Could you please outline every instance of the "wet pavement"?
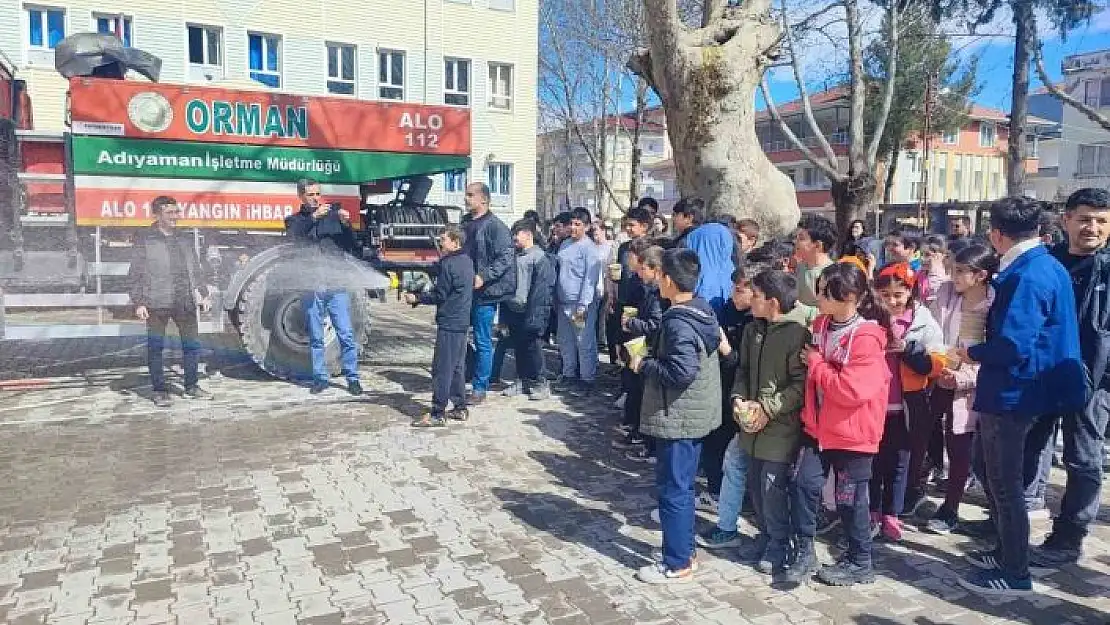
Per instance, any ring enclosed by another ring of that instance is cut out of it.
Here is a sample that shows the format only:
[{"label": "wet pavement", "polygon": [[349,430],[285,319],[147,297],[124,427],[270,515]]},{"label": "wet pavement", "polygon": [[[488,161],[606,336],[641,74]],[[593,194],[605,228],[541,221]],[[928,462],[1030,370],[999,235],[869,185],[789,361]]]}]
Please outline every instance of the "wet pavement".
[{"label": "wet pavement", "polygon": [[[878,583],[849,591],[810,584],[791,591],[773,590],[767,577],[732,560],[736,554],[700,554],[701,567],[694,582],[670,587],[647,587],[631,577],[658,549],[659,533],[648,517],[653,504],[652,470],[629,462],[609,446],[616,417],[608,394],[537,401],[497,398],[473,412],[472,421],[439,431],[413,431],[407,423],[429,400],[430,313],[387,304],[375,306],[375,327],[362,375],[368,395],[351,399],[339,387],[319,398],[298,387],[263,378],[246,366],[227,366],[203,382],[218,397],[209,403],[180,400],[164,411],[151,406],[133,348],[81,362],[83,370],[45,387],[0,392],[0,623],[353,624],[394,623],[710,623],[773,625],[792,623],[947,624],[1016,622],[1105,624],[1110,621],[1110,517],[1104,509],[1079,564],[1037,576],[1041,593],[1030,599],[986,600],[965,593],[954,580],[969,570],[958,555],[971,545],[966,539],[909,532],[903,544],[877,546]],[[1060,494],[1064,474],[1053,471],[1052,501]],[[50,356],[56,366],[81,355]],[[1033,535],[1043,535],[1047,522],[1037,521]],[[969,504],[966,516],[981,516],[981,509]]]}]

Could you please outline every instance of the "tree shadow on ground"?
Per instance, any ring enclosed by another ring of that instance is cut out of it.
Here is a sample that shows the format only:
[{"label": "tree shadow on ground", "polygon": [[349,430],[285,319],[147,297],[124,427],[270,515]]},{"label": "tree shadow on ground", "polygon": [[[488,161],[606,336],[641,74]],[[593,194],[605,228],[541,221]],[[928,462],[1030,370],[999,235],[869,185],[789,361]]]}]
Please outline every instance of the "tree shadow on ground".
[{"label": "tree shadow on ground", "polygon": [[621,533],[622,522],[605,509],[589,507],[566,497],[544,493],[529,493],[503,488],[494,488],[492,492],[502,503],[503,509],[534,529],[549,534],[561,541],[580,544],[629,568],[637,569],[652,562],[652,546]]},{"label": "tree shadow on ground", "polygon": [[[1000,618],[1037,623],[1071,622],[1090,623],[1107,623],[1107,615],[1094,607],[1060,596],[1061,592],[1080,598],[1102,597],[1106,589],[1089,583],[1075,574],[1079,569],[1054,572],[1045,576],[1034,576],[1035,586],[1050,586],[1058,591],[1048,601],[1037,595],[1031,598],[1017,598],[1010,600],[992,599],[968,592],[953,584],[957,578],[967,575],[974,570],[960,555],[947,552],[928,544],[915,542],[907,546],[911,554],[877,553],[876,567],[880,572],[917,588],[931,597],[971,611]],[[876,615],[862,615],[857,623],[904,623],[905,621],[886,620]],[[930,559],[930,563],[922,567],[916,567],[907,561],[914,557]],[[921,625],[927,625],[930,621],[921,616],[915,622]],[[943,578],[943,594],[937,587]]]}]

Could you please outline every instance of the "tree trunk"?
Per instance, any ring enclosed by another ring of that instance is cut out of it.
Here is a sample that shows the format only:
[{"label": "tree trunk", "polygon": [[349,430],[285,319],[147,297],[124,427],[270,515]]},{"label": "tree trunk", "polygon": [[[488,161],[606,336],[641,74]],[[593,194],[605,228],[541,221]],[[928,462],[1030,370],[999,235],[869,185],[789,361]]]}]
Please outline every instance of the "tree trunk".
[{"label": "tree trunk", "polygon": [[1024,194],[1026,145],[1025,140],[1028,109],[1029,71],[1032,47],[1035,43],[1035,26],[1032,2],[1012,2],[1015,29],[1014,68],[1008,143],[1007,175],[1007,195],[1018,196]]},{"label": "tree trunk", "polygon": [[873,207],[877,183],[873,174],[868,171],[858,174],[851,174],[840,180],[831,182],[831,193],[836,210],[836,223],[839,233],[847,233],[851,222],[857,219],[864,219],[868,210]]},{"label": "tree trunk", "polygon": [[647,104],[647,94],[648,86],[644,80],[638,78],[636,90],[635,110],[634,114],[630,168],[629,173],[629,206],[624,208],[629,208],[639,200],[639,179],[642,154],[640,142]]},{"label": "tree trunk", "polygon": [[779,25],[770,17],[768,0],[749,0],[738,7],[730,7],[703,29],[689,29],[681,24],[675,0],[644,0],[649,49],[637,51],[628,66],[652,86],[662,101],[674,154],[678,187],[683,195],[703,198],[712,213],[754,218],[771,236],[784,234],[795,228],[800,215],[793,185],[765,156],[756,134],[754,93],[774,55],[779,41]]},{"label": "tree trunk", "polygon": [[890,204],[892,192],[894,184],[898,161],[900,156],[901,148],[896,144],[892,147],[886,169],[883,196],[883,200],[884,204]]}]

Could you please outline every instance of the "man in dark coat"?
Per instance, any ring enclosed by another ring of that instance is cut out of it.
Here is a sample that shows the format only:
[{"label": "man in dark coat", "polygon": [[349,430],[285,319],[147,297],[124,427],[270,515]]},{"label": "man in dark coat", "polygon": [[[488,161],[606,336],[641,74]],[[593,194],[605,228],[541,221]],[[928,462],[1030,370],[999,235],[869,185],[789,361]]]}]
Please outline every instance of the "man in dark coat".
[{"label": "man in dark coat", "polygon": [[148,362],[155,406],[168,407],[172,404],[165,383],[163,356],[167,326],[171,319],[177,326],[182,345],[184,373],[184,397],[192,399],[211,399],[212,395],[198,385],[198,370],[200,346],[197,309],[206,313],[211,306],[208,286],[203,282],[205,273],[190,240],[177,236],[176,223],[180,211],[175,198],[160,195],[151,202],[151,212],[157,221],[136,241],[129,274],[130,294],[137,318],[147,323]]}]

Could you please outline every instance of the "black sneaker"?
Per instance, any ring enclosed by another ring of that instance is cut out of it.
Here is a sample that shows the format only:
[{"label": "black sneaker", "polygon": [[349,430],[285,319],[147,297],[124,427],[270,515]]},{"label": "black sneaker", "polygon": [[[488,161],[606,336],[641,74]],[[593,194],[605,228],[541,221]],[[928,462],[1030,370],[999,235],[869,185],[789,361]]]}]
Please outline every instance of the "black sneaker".
[{"label": "black sneaker", "polygon": [[552,388],[557,391],[565,391],[574,388],[578,385],[579,381],[577,378],[560,375],[552,384]]},{"label": "black sneaker", "polygon": [[183,395],[186,399],[201,400],[211,400],[214,398],[213,394],[204,389],[199,386],[193,386],[184,390]]},{"label": "black sneaker", "polygon": [[165,391],[155,391],[152,396],[152,401],[155,406],[161,408],[167,408],[172,406],[172,401],[170,395]]},{"label": "black sneaker", "polygon": [[643,445],[645,441],[641,435],[635,432],[632,432],[627,435],[619,438],[612,442],[612,447],[618,449],[631,449],[639,447]]},{"label": "black sneaker", "polygon": [[1077,562],[1081,555],[1081,543],[1077,540],[1069,540],[1054,531],[1045,540],[1041,546],[1031,546],[1029,553],[1029,561],[1031,566],[1043,568],[1056,568]]},{"label": "black sneaker", "polygon": [[737,555],[740,563],[758,568],[760,564],[765,558],[770,541],[768,536],[764,534],[760,534],[740,548]]},{"label": "black sneaker", "polygon": [[358,380],[353,380],[348,382],[348,392],[353,396],[361,396],[363,392],[362,386]]},{"label": "black sneaker", "polygon": [[469,421],[469,413],[467,408],[460,408],[458,409],[452,409],[447,413],[447,417],[452,420],[461,421]]},{"label": "black sneaker", "polygon": [[956,514],[942,507],[941,507],[925,525],[925,530],[930,533],[941,535],[947,535],[956,530],[959,525],[959,521]]},{"label": "black sneaker", "polygon": [[773,575],[772,584],[799,585],[809,579],[819,570],[820,566],[812,542],[807,543],[799,543],[794,559],[780,572]]},{"label": "black sneaker", "polygon": [[849,586],[874,583],[875,575],[871,566],[862,566],[854,562],[848,556],[842,556],[835,565],[821,567],[816,576],[819,581],[831,586]]},{"label": "black sneaker", "polygon": [[309,390],[310,394],[317,395],[322,393],[326,391],[330,386],[328,382],[317,381],[313,383]]},{"label": "black sneaker", "polygon": [[905,500],[905,505],[903,511],[898,518],[910,518],[915,517],[924,505],[928,503],[928,499],[924,494],[916,493],[907,493]]},{"label": "black sneaker", "polygon": [[997,528],[992,518],[975,521],[960,521],[953,533],[984,541],[989,541],[997,538]]},{"label": "black sneaker", "polygon": [[840,525],[841,521],[839,516],[836,512],[830,511],[821,506],[817,515],[817,524],[816,535],[821,536],[826,535]]},{"label": "black sneaker", "polygon": [[411,426],[415,428],[437,428],[446,427],[447,423],[443,415],[435,415],[427,413],[412,421]]}]

